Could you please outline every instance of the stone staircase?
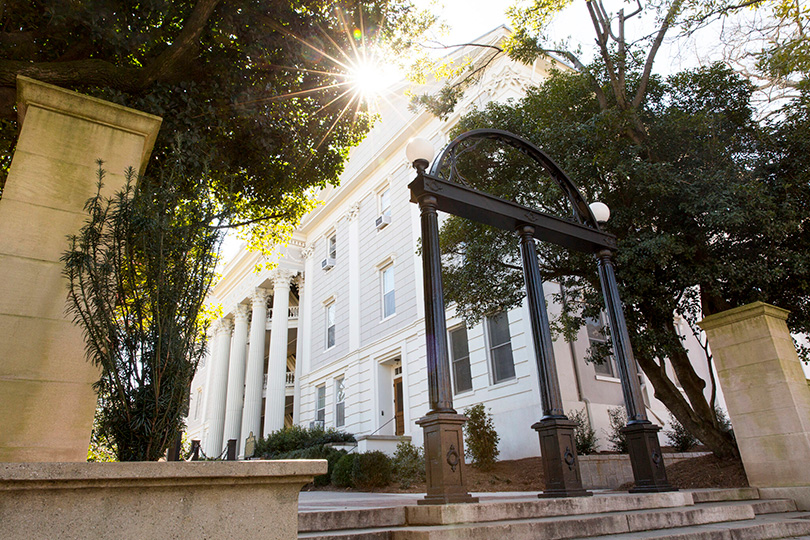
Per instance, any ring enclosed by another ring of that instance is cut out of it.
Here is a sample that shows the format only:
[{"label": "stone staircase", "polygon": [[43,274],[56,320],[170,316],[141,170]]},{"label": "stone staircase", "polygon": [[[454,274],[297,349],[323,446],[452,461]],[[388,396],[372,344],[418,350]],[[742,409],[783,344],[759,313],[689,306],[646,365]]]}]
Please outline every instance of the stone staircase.
[{"label": "stone staircase", "polygon": [[796,537],[810,539],[810,512],[798,512],[792,499],[762,500],[755,488],[700,490],[650,494],[602,493],[591,497],[560,499],[523,498],[441,506],[393,505],[389,507],[305,512],[299,513],[299,539],[344,540],[441,540],[618,539],[660,538],[690,540],[746,540]]}]

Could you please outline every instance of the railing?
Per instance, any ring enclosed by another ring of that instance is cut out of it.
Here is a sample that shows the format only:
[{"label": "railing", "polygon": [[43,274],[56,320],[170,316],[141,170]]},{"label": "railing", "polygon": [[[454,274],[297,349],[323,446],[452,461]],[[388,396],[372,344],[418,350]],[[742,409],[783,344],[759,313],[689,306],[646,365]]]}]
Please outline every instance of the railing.
[{"label": "railing", "polygon": [[[288,319],[295,320],[299,319],[299,313],[300,309],[299,306],[290,306],[288,309]],[[271,321],[273,316],[273,310],[271,307],[267,312],[267,321]]]},{"label": "railing", "polygon": [[[285,387],[293,387],[295,382],[295,374],[292,372],[285,372]],[[263,393],[267,388],[267,375],[265,373],[263,383]]]}]

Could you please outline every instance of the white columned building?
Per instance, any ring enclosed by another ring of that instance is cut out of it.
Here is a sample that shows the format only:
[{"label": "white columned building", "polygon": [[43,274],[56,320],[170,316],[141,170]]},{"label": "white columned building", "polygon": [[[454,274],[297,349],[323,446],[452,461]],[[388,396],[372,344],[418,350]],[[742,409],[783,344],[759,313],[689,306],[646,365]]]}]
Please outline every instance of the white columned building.
[{"label": "white columned building", "polygon": [[206,445],[204,449],[205,454],[210,457],[218,456],[223,451],[223,436],[228,375],[228,369],[232,323],[227,319],[221,319],[216,323],[215,334],[215,346],[210,367],[211,373],[209,396],[206,413],[206,418],[209,430]]},{"label": "white columned building", "polygon": [[298,425],[300,421],[301,401],[301,379],[303,363],[300,359],[304,357],[304,344],[306,340],[300,336],[308,335],[305,322],[309,314],[308,312],[307,299],[309,295],[305,282],[304,274],[300,274],[294,279],[299,292],[299,301],[298,330],[296,342],[296,362],[294,374],[293,407],[293,424]]},{"label": "white columned building", "polygon": [[256,288],[251,295],[252,307],[252,313],[250,331],[250,344],[245,379],[245,392],[241,431],[242,436],[238,444],[241,453],[244,447],[244,441],[251,433],[258,438],[261,434],[260,430],[261,422],[263,385],[264,381],[264,351],[266,326],[268,291],[261,288]]},{"label": "white columned building", "polygon": [[284,427],[287,356],[288,342],[290,281],[293,276],[292,271],[281,269],[275,269],[272,274],[273,284],[273,303],[269,358],[267,374],[267,387],[265,403],[265,416],[263,436]]},{"label": "white columned building", "polygon": [[230,358],[228,370],[228,380],[224,429],[224,442],[233,439],[240,441],[245,381],[246,358],[247,346],[249,307],[239,303],[234,312],[234,327],[230,353]]}]

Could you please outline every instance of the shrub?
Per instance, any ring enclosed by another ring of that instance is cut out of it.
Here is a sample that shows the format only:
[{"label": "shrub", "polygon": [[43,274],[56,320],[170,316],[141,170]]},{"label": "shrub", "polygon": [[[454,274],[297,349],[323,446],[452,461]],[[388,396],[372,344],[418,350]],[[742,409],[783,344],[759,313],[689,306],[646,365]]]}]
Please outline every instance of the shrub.
[{"label": "shrub", "polygon": [[584,455],[596,453],[598,445],[598,439],[595,430],[591,425],[584,409],[577,411],[569,411],[568,417],[576,423],[575,432],[575,439],[576,451],[578,455]]},{"label": "shrub", "polygon": [[387,455],[380,451],[371,451],[357,454],[354,460],[352,472],[352,481],[355,487],[359,489],[367,489],[379,487],[384,487],[390,484],[392,480],[392,461]]},{"label": "shrub", "polygon": [[628,453],[628,447],[626,437],[621,430],[626,425],[627,421],[626,412],[622,407],[608,408],[609,422],[609,432],[607,432],[607,439],[610,444],[611,449],[620,453]]},{"label": "shrub", "polygon": [[345,450],[338,450],[328,446],[322,445],[318,445],[279,454],[271,459],[326,459],[328,463],[328,469],[326,474],[320,475],[315,477],[314,482],[315,486],[324,486],[330,484],[334,467],[341,457],[347,454]]},{"label": "shrub", "polygon": [[664,431],[670,445],[680,452],[686,452],[698,444],[698,439],[693,435],[670,413],[670,425],[671,429]]},{"label": "shrub", "polygon": [[409,441],[402,441],[397,446],[392,462],[394,479],[399,483],[401,488],[409,488],[413,483],[425,481],[425,461],[423,449],[414,445]]},{"label": "shrub", "polygon": [[295,425],[272,432],[266,437],[257,440],[255,454],[266,459],[279,459],[282,454],[311,447],[321,446],[330,443],[356,442],[352,434],[339,431],[333,428],[326,430],[320,427],[310,429]]},{"label": "shrub", "polygon": [[468,419],[464,426],[465,442],[466,447],[465,452],[467,457],[472,460],[472,464],[482,470],[489,470],[497,460],[499,453],[497,446],[500,439],[495,429],[491,415],[486,411],[483,403],[464,409],[464,414]]},{"label": "shrub", "polygon": [[353,453],[347,453],[341,457],[335,464],[331,476],[331,484],[337,487],[353,487],[353,469],[357,454]]}]

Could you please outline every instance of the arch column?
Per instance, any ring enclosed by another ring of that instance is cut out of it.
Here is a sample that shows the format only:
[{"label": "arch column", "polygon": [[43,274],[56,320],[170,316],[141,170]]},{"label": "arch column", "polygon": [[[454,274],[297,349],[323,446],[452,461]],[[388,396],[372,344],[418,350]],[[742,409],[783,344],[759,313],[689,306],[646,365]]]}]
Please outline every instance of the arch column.
[{"label": "arch column", "polygon": [[237,439],[237,454],[239,447],[244,391],[248,326],[249,306],[239,304],[236,308],[234,315],[234,329],[230,352],[230,356],[224,428],[224,440]]},{"label": "arch column", "polygon": [[296,357],[294,387],[293,398],[293,424],[297,425],[300,423],[301,401],[301,377],[303,370],[304,344],[309,338],[309,332],[306,323],[308,314],[307,299],[309,296],[309,292],[306,288],[304,274],[299,274],[295,279],[298,287],[299,295],[299,308],[298,325],[296,343]]},{"label": "arch column", "polygon": [[[252,304],[252,312],[250,330],[250,344],[248,352],[248,358],[245,376],[245,392],[241,431],[242,439],[247,438],[252,432],[256,438],[261,436],[260,430],[261,420],[265,338],[268,291],[257,287],[251,296]],[[244,448],[244,440],[240,440],[238,444],[240,448]]]},{"label": "arch column", "polygon": [[215,332],[216,340],[213,354],[211,360],[211,377],[208,392],[209,396],[207,405],[206,414],[209,429],[204,451],[207,456],[212,457],[218,456],[222,452],[223,446],[223,436],[228,376],[228,367],[232,325],[231,320],[221,319],[216,323]]},{"label": "arch column", "polygon": [[267,436],[270,432],[284,428],[285,391],[286,379],[286,364],[288,340],[288,321],[290,281],[295,272],[277,268],[272,275],[274,284],[273,297],[273,310],[267,378],[267,388],[265,406],[265,416],[263,436]]}]

